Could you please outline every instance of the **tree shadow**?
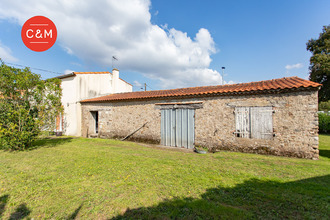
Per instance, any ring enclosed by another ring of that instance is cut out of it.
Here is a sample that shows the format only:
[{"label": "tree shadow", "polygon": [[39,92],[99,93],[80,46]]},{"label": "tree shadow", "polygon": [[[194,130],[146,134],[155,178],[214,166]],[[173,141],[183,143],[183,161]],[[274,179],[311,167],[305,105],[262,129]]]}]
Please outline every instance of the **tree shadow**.
[{"label": "tree shadow", "polygon": [[76,219],[77,216],[83,205],[82,203],[67,219],[70,220]]},{"label": "tree shadow", "polygon": [[20,205],[16,208],[15,212],[14,212],[10,215],[9,220],[17,220],[22,219],[28,216],[31,212],[27,207],[25,203],[24,203]]},{"label": "tree shadow", "polygon": [[199,199],[190,197],[182,198],[177,198],[170,200],[166,200],[154,206],[148,207],[142,207],[134,209],[127,209],[124,214],[117,216],[111,219],[214,219],[248,219],[252,218],[263,219],[330,219],[329,200],[330,191],[329,187],[330,183],[330,175],[284,183],[267,180],[251,179],[244,182],[233,187],[225,187],[209,188]]},{"label": "tree shadow", "polygon": [[61,137],[59,138],[42,138],[35,141],[33,143],[32,147],[31,147],[27,150],[34,150],[43,147],[49,148],[50,147],[57,147],[55,146],[60,145],[71,142],[74,138],[72,137]]},{"label": "tree shadow", "polygon": [[[27,207],[25,203],[21,203],[16,209],[15,212],[11,213],[9,220],[17,220],[22,219],[28,216],[31,212]],[[0,197],[0,219],[2,219],[2,217],[5,211],[6,204],[8,203],[9,199],[9,195],[7,194]]]},{"label": "tree shadow", "polygon": [[1,196],[0,199],[0,220],[5,210],[5,207],[8,201],[9,197],[10,196],[6,194],[6,195]]},{"label": "tree shadow", "polygon": [[[14,212],[10,214],[9,220],[16,220],[23,219],[30,215],[31,211],[26,205],[27,204],[23,203],[16,208]],[[9,196],[10,195],[6,194],[0,197],[0,219],[4,219],[2,218],[5,211],[6,204],[7,204],[9,200]],[[73,213],[66,218],[63,219],[71,220],[75,220],[78,215],[80,211],[83,206],[83,202]]]}]

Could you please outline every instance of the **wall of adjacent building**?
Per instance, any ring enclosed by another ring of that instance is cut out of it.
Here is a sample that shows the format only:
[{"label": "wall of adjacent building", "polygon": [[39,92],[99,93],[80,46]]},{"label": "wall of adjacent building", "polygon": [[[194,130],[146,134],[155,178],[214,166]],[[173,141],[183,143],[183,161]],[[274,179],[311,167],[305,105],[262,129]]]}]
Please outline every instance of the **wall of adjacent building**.
[{"label": "wall of adjacent building", "polygon": [[101,96],[105,94],[111,94],[112,92],[112,86],[111,82],[112,78],[112,76],[109,72],[109,74],[78,74],[75,76],[76,80],[76,86],[77,90],[76,92],[77,96],[77,100],[79,101],[90,98],[95,97]]},{"label": "wall of adjacent building", "polygon": [[[161,122],[160,109],[154,104],[161,103],[180,102],[203,101],[203,107],[195,110],[195,145],[204,146],[213,151],[220,150],[225,150],[285,156],[315,159],[318,159],[318,128],[317,105],[317,90],[312,91],[303,91],[275,94],[244,95],[230,96],[205,97],[185,99],[137,101],[133,102],[88,103],[82,103],[82,135],[86,137],[94,133],[94,122],[90,112],[95,111],[99,111],[99,136],[107,138],[121,138],[131,133],[146,123],[146,125],[133,135],[130,139],[134,140],[160,144],[161,132]],[[242,138],[238,137],[234,134],[235,130],[235,107],[242,106],[272,106],[274,113],[272,112],[274,137],[270,140]]]},{"label": "wall of adjacent building", "polygon": [[[113,75],[109,73],[110,74],[79,74],[65,78],[61,79],[62,83],[61,85],[63,92],[62,100],[62,104],[64,108],[63,123],[63,129],[65,134],[75,136],[81,136],[81,117],[82,119],[81,110],[81,106],[80,101],[86,99],[97,97],[114,93],[125,92],[132,92],[132,86],[119,78],[115,79],[115,82],[113,82]],[[113,90],[114,83],[116,86],[116,90]]]},{"label": "wall of adjacent building", "polygon": [[[76,114],[77,110],[77,87],[76,78],[72,76],[73,77],[69,77],[61,79],[62,81],[61,85],[62,91],[62,104],[64,109],[63,116],[63,123],[62,125],[64,134],[68,135],[72,135],[81,134],[78,131],[77,127],[78,119]],[[80,122],[81,124],[81,120],[79,120]]]}]

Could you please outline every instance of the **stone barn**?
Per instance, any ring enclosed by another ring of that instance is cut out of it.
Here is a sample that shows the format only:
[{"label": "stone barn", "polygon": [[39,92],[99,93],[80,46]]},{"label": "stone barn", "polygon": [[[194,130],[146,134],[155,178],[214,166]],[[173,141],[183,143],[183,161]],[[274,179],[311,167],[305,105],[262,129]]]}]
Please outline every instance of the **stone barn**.
[{"label": "stone barn", "polygon": [[320,84],[296,77],[287,77],[283,78],[256,82],[226,85],[183,88],[167,90],[132,92],[114,94],[81,101],[82,107],[82,135],[86,137],[96,136],[103,138],[121,138],[129,136],[128,140],[132,140],[159,144],[168,146],[190,148],[197,146],[207,147],[210,151],[225,150],[275,155],[304,158],[317,159],[319,154],[318,147],[318,92]]}]

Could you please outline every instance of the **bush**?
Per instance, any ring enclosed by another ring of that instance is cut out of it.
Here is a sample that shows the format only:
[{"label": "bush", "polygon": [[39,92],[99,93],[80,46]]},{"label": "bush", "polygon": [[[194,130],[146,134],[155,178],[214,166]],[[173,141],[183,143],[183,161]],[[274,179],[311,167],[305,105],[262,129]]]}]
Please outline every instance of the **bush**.
[{"label": "bush", "polygon": [[318,114],[319,120],[319,132],[322,133],[330,133],[330,115],[328,115],[324,113],[320,113]]},{"label": "bush", "polygon": [[0,149],[20,150],[24,150],[32,146],[32,142],[38,137],[42,128],[50,128],[55,126],[55,119],[57,115],[62,112],[60,79],[42,80],[40,75],[34,74],[27,68],[23,69],[19,69],[5,65],[0,58],[0,144]]},{"label": "bush", "polygon": [[0,103],[0,112],[1,110],[0,117],[0,149],[20,150],[24,150],[32,145],[31,144],[39,134],[39,130],[37,121],[29,111],[28,109],[22,108],[17,111],[14,106],[10,103],[4,104],[2,100]]}]

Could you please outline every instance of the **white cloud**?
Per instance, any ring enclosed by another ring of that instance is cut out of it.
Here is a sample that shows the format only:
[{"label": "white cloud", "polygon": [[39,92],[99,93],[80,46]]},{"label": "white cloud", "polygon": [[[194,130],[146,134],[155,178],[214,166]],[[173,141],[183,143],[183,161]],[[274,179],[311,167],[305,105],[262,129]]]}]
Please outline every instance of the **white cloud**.
[{"label": "white cloud", "polygon": [[3,61],[12,62],[16,62],[19,60],[13,56],[10,48],[7,47],[0,42],[0,57]]},{"label": "white cloud", "polygon": [[299,69],[303,67],[303,64],[301,63],[296,63],[298,64],[287,65],[286,64],[285,69],[289,70],[294,69]]},{"label": "white cloud", "polygon": [[184,32],[174,28],[168,29],[166,25],[162,26],[154,25],[150,22],[151,16],[149,10],[151,6],[150,0],[118,0],[97,1],[97,5],[94,1],[67,0],[51,1],[27,0],[19,0],[15,1],[9,0],[0,0],[2,7],[0,7],[0,19],[16,19],[21,26],[29,18],[36,15],[43,15],[49,17],[57,26],[59,42],[66,52],[79,57],[87,63],[94,63],[111,67],[111,59],[114,54],[120,60],[116,63],[121,71],[134,71],[139,72],[150,78],[160,80],[163,88],[221,84],[221,75],[217,71],[209,68],[212,54],[216,53],[215,42],[207,29],[201,28],[192,39]]},{"label": "white cloud", "polygon": [[79,63],[75,62],[70,62],[70,64],[80,67],[83,66]]},{"label": "white cloud", "polygon": [[237,84],[237,82],[231,80],[227,82],[225,80],[224,84]]},{"label": "white cloud", "polygon": [[65,76],[67,74],[69,74],[76,71],[68,69],[67,69],[65,70],[64,71]]},{"label": "white cloud", "polygon": [[66,52],[67,53],[71,55],[73,55],[73,52],[69,47],[63,46],[62,47]]},{"label": "white cloud", "polygon": [[139,82],[135,80],[133,83],[134,86],[138,87],[142,87],[142,84]]}]

